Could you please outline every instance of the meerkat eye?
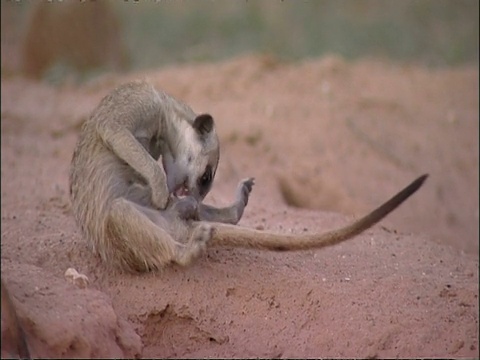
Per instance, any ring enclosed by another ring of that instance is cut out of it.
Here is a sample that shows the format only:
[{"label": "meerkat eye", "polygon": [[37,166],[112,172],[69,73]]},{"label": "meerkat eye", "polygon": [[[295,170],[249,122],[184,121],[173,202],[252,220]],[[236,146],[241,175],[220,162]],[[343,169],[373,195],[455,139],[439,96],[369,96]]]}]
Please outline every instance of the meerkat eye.
[{"label": "meerkat eye", "polygon": [[212,179],[212,169],[210,165],[208,165],[203,175],[199,178],[198,183],[200,187],[205,187],[209,185],[211,183]]}]

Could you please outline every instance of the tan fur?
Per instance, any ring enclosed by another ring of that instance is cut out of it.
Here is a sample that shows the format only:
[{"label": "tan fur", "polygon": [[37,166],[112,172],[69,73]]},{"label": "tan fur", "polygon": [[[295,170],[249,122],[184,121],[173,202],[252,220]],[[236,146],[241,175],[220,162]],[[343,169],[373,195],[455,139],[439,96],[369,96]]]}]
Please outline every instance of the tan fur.
[{"label": "tan fur", "polygon": [[1,283],[1,295],[2,335],[1,343],[2,345],[2,357],[7,357],[11,358],[16,357],[29,359],[30,356],[24,331],[19,320],[13,303],[2,278]]},{"label": "tan fur", "polygon": [[[194,185],[208,164],[215,170],[218,162],[218,140],[213,130],[202,141],[192,125],[197,116],[188,106],[155,89],[149,83],[138,81],[121,86],[105,97],[84,125],[72,159],[70,178],[70,189],[74,214],[78,223],[95,251],[106,261],[118,264],[125,269],[143,271],[158,269],[172,262],[186,265],[203,251],[211,234],[211,226],[207,224],[190,225],[174,220],[178,217],[175,205],[167,207],[171,193],[180,183],[187,182],[192,192],[199,200],[206,194],[200,194]],[[169,180],[161,165],[157,161],[161,154],[164,167],[172,166]]]},{"label": "tan fur", "polygon": [[350,239],[371,227],[377,223],[395,209],[422,186],[428,175],[423,175],[414,181],[409,185],[386,202],[365,216],[354,222],[344,227],[320,234],[286,235],[276,234],[223,224],[215,224],[213,235],[210,245],[225,245],[239,247],[281,251],[291,250],[296,250],[317,249],[337,244]]},{"label": "tan fur", "polygon": [[[197,116],[187,105],[162,92],[157,91],[147,82],[137,81],[120,86],[104,98],[84,125],[72,159],[70,186],[74,214],[79,225],[95,251],[106,261],[133,271],[148,271],[162,268],[172,262],[187,265],[204,251],[208,241],[212,244],[274,250],[296,250],[328,246],[347,240],[374,225],[403,202],[421,186],[427,176],[419,178],[383,205],[365,217],[344,228],[323,234],[301,235],[284,235],[258,231],[235,226],[241,218],[253,185],[253,179],[246,179],[239,183],[235,203],[219,210],[201,202],[208,192],[219,161],[219,145],[211,116],[206,114]],[[188,197],[181,199],[173,195],[182,187],[188,189]],[[163,167],[157,162],[161,158]]]}]

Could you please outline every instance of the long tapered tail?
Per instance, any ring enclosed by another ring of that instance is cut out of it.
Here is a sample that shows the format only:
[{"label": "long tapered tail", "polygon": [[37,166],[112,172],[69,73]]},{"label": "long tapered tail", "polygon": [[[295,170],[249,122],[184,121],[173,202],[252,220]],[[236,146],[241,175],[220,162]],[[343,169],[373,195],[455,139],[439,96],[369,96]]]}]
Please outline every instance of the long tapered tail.
[{"label": "long tapered tail", "polygon": [[228,246],[248,248],[253,248],[278,251],[293,250],[302,250],[325,247],[337,244],[353,237],[373,226],[394,210],[420,188],[428,176],[428,173],[418,178],[386,202],[365,216],[349,225],[338,229],[319,234],[304,234],[300,235],[290,234],[278,234],[266,232],[233,225],[214,223],[214,229],[212,238],[210,244],[214,246]]}]

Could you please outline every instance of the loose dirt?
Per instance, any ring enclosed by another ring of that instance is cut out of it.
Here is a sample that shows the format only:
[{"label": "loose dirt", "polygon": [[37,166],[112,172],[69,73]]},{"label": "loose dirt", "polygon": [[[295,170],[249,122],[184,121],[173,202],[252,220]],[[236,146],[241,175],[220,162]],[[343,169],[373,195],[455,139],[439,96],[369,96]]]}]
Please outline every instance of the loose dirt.
[{"label": "loose dirt", "polygon": [[[431,69],[416,65],[403,65],[370,59],[351,63],[335,56],[284,64],[271,57],[251,55],[213,64],[191,65],[119,75],[105,75],[78,86],[68,82],[56,86],[15,76],[1,77],[1,242],[2,274],[25,327],[33,355],[41,357],[395,357],[478,357],[479,141],[479,76],[477,67]],[[257,181],[240,225],[284,233],[300,233],[322,231],[338,227],[372,209],[423,173],[431,174],[424,187],[382,223],[351,241],[324,250],[284,253],[212,248],[190,268],[171,267],[160,273],[133,275],[110,271],[90,251],[71,214],[68,190],[68,170],[80,125],[107,92],[123,82],[145,76],[157,86],[190,104],[196,112],[209,112],[214,116],[222,146],[220,165],[208,203],[223,205],[232,200],[237,181],[253,175]],[[88,287],[80,288],[66,280],[63,273],[71,266],[89,278]]]}]

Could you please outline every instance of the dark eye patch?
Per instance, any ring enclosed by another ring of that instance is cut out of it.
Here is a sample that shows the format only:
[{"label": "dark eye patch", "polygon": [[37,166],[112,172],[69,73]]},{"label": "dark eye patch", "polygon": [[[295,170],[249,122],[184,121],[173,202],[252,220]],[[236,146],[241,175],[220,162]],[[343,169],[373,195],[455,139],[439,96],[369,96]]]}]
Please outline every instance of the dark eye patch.
[{"label": "dark eye patch", "polygon": [[201,194],[204,195],[207,193],[210,187],[213,180],[213,175],[212,168],[209,164],[207,166],[204,173],[197,181],[198,186]]}]

